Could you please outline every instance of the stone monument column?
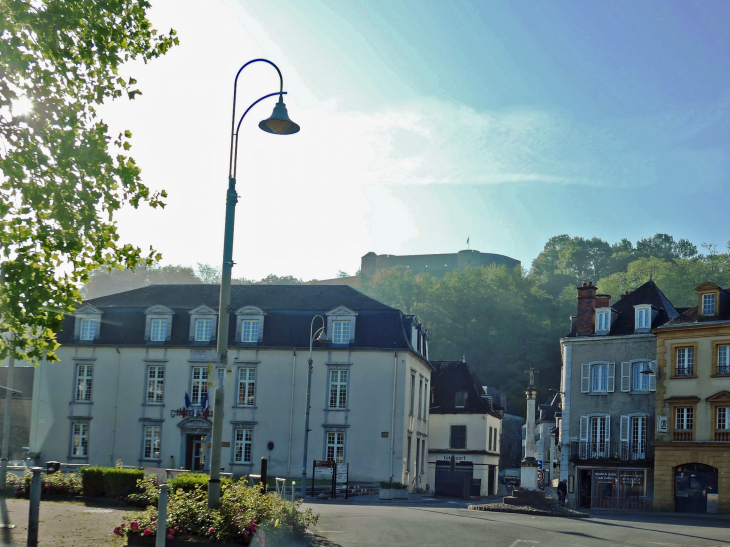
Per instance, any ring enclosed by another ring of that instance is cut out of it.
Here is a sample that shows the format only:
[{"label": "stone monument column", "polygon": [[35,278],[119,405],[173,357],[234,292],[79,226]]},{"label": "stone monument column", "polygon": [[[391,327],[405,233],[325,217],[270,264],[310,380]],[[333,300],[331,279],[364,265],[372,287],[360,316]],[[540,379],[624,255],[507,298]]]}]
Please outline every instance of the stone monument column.
[{"label": "stone monument column", "polygon": [[521,489],[533,491],[538,490],[537,483],[538,462],[535,458],[536,445],[535,447],[535,417],[536,399],[537,391],[534,385],[534,374],[538,372],[531,367],[529,371],[525,371],[530,375],[530,383],[525,391],[527,399],[526,430],[525,457],[521,463]]}]

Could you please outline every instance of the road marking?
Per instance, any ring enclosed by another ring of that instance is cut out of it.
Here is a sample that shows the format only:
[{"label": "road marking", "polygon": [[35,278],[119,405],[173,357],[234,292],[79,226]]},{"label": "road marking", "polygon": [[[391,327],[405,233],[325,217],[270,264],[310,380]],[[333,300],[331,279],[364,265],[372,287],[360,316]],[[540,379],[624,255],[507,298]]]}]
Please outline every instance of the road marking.
[{"label": "road marking", "polygon": [[448,501],[445,503],[452,504],[458,504],[461,502],[453,501]]},{"label": "road marking", "polygon": [[317,532],[322,533],[344,533],[344,531],[335,531],[321,530],[317,530]]},{"label": "road marking", "polygon": [[539,544],[540,542],[536,540],[526,540],[518,539],[513,542],[509,547],[515,547],[520,543],[530,543],[534,545],[535,544]]}]

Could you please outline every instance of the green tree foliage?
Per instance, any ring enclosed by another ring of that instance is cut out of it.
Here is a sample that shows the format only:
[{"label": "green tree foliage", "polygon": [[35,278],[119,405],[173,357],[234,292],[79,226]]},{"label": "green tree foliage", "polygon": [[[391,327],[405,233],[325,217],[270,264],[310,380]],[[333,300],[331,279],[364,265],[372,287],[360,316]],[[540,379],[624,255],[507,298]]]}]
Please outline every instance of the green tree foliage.
[{"label": "green tree foliage", "polygon": [[181,266],[161,266],[156,263],[150,266],[143,264],[134,270],[128,269],[119,270],[114,268],[110,271],[105,268],[95,270],[89,274],[89,280],[81,289],[81,297],[86,300],[155,284],[191,284],[204,282],[191,267]]},{"label": "green tree foliage", "polygon": [[[174,31],[159,35],[145,16],[150,3],[143,0],[129,2],[77,0],[5,0],[0,3],[0,15],[3,25],[0,37],[0,209],[0,257],[2,281],[0,288],[0,331],[12,334],[12,339],[0,339],[0,359],[11,353],[17,358],[37,362],[46,351],[50,360],[54,360],[54,332],[59,329],[63,313],[72,311],[80,301],[79,287],[97,267],[133,267],[151,263],[158,255],[152,250],[146,255],[137,247],[121,243],[112,215],[126,204],[162,207],[165,192],[154,193],[141,182],[139,166],[125,152],[131,147],[128,130],[112,141],[105,123],[97,116],[97,107],[107,100],[138,95],[134,79],[123,80],[118,73],[125,61],[141,58],[145,61],[162,55],[177,42]],[[23,101],[33,108],[27,115],[21,115],[19,106]]]}]

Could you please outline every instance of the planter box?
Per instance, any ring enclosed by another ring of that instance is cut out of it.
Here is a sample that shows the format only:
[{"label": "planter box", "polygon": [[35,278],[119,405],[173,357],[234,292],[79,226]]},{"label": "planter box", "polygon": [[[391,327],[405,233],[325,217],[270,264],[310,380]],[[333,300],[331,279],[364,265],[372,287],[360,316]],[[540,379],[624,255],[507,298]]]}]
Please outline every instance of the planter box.
[{"label": "planter box", "polygon": [[392,500],[394,495],[395,489],[389,489],[391,488],[385,489],[381,487],[379,491],[379,499],[382,500]]},{"label": "planter box", "polygon": [[[240,547],[244,544],[236,543],[217,543],[211,542],[203,538],[197,538],[188,536],[178,537],[172,539],[166,539],[165,543],[166,547]],[[131,535],[127,537],[127,545],[130,547],[155,547],[156,543],[156,536],[147,536]]]},{"label": "planter box", "polygon": [[394,489],[392,490],[393,494],[393,499],[403,499],[407,500],[409,496],[409,494],[408,489]]}]

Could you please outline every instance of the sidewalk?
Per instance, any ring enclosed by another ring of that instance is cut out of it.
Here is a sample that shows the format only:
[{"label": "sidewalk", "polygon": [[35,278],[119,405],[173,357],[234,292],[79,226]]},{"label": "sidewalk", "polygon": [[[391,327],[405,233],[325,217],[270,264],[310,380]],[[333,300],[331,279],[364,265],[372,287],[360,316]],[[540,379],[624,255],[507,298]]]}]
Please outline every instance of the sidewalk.
[{"label": "sidewalk", "polygon": [[622,519],[643,520],[650,520],[655,517],[657,521],[670,519],[675,520],[687,519],[692,520],[699,520],[722,521],[730,522],[730,515],[724,514],[708,514],[688,513],[643,511],[641,512],[623,511],[609,510],[587,510],[592,518],[603,518],[622,517]]}]

